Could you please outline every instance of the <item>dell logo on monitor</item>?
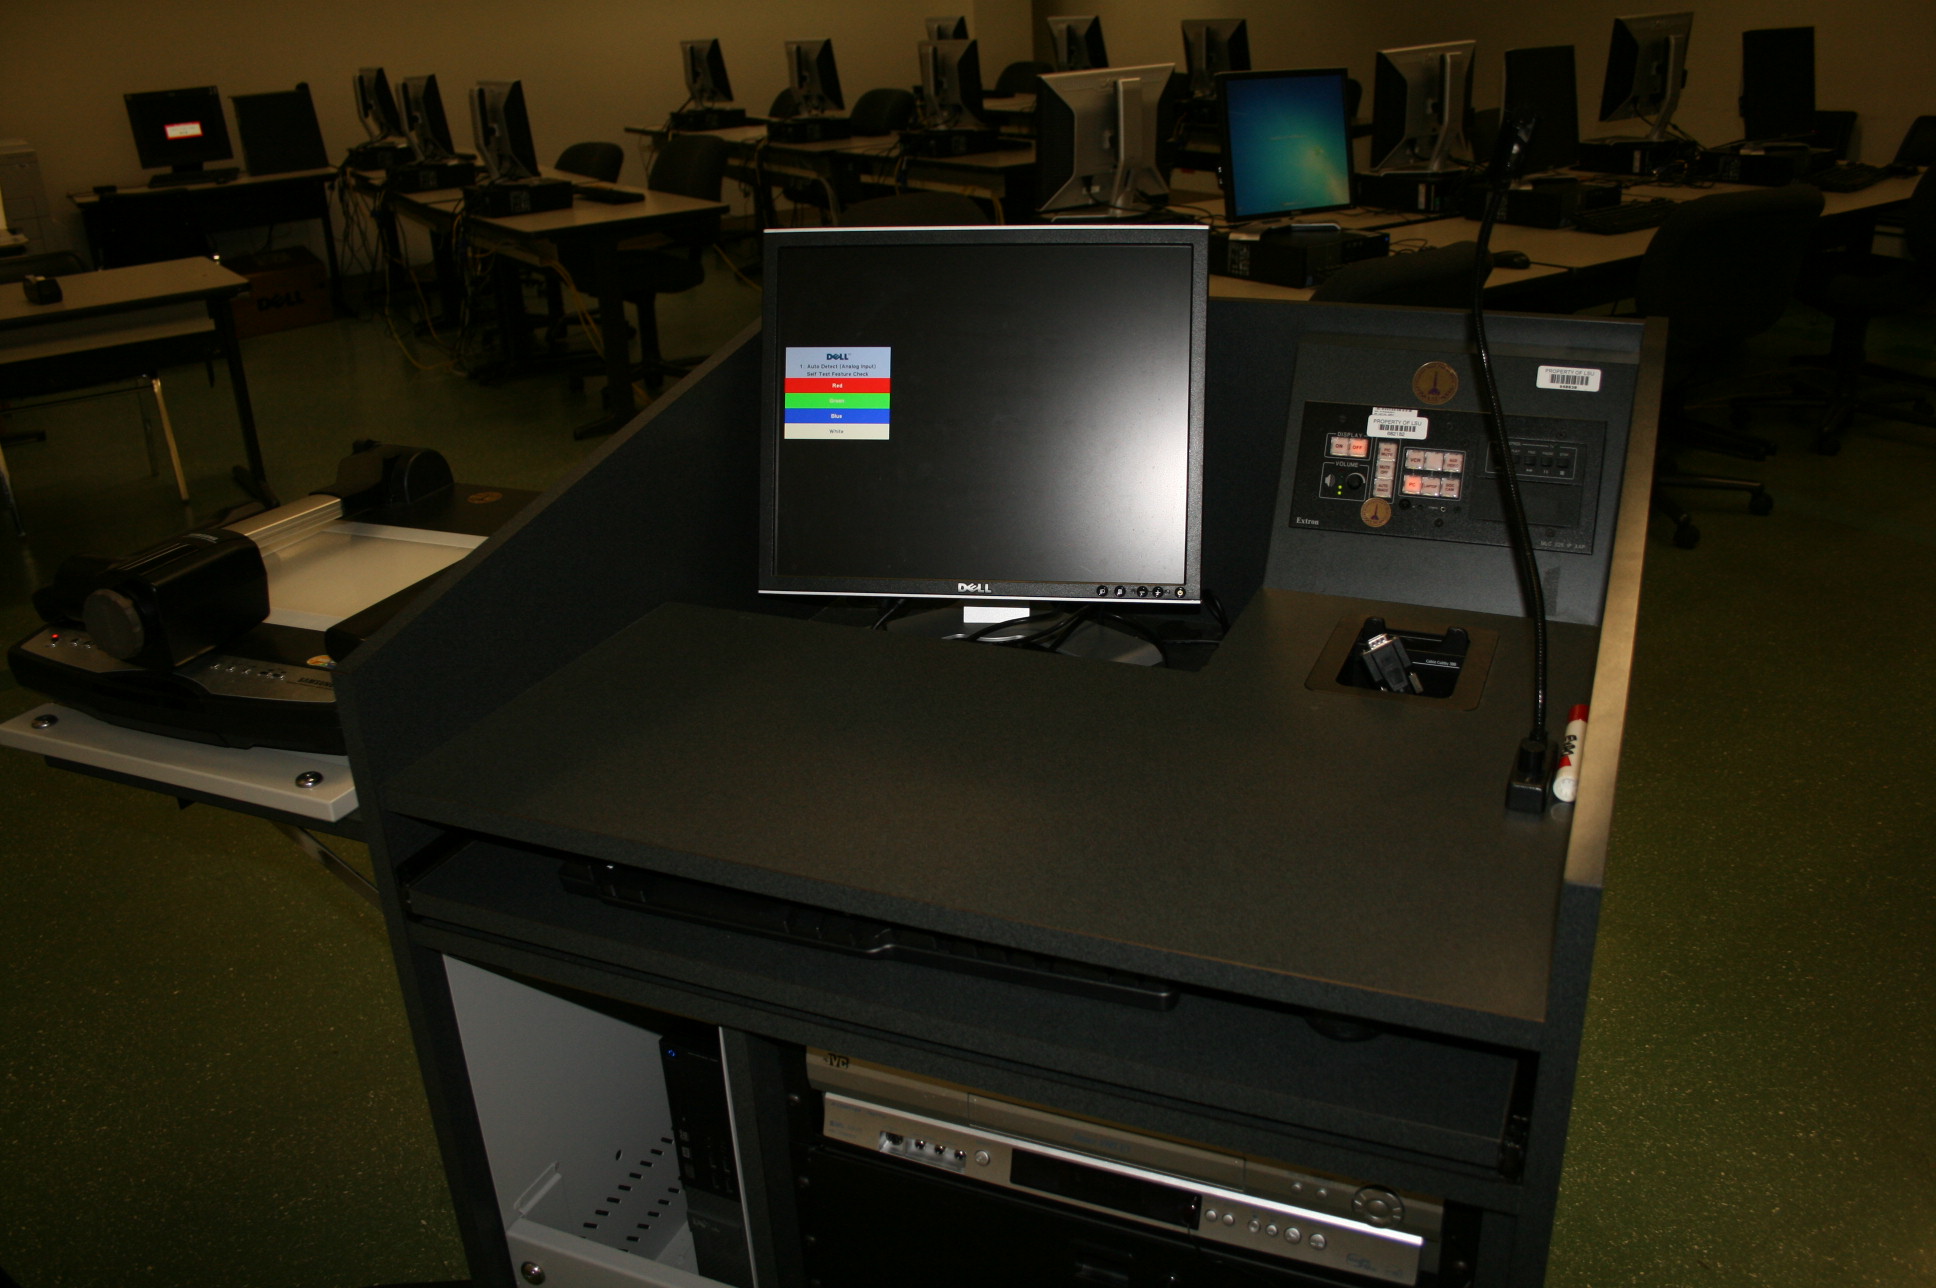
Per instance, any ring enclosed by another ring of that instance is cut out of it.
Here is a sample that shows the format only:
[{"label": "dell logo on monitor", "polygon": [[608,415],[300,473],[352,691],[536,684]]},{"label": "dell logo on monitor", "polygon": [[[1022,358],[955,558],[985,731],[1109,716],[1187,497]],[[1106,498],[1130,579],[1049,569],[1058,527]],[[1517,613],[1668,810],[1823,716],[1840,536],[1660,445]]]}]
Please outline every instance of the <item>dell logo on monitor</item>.
[{"label": "dell logo on monitor", "polygon": [[958,593],[992,593],[992,583],[968,583],[958,583]]},{"label": "dell logo on monitor", "polygon": [[826,360],[846,360],[849,356],[845,353],[826,353]]}]

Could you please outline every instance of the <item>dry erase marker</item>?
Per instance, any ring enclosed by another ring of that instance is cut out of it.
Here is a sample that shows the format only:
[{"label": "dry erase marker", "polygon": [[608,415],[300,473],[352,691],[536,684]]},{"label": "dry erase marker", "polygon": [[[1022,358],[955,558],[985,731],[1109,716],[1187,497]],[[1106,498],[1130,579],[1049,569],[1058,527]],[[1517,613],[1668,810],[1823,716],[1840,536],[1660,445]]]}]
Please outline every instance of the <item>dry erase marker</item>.
[{"label": "dry erase marker", "polygon": [[1578,704],[1571,708],[1562,741],[1559,761],[1552,784],[1553,795],[1561,802],[1573,802],[1577,794],[1580,768],[1587,726],[1588,705]]}]

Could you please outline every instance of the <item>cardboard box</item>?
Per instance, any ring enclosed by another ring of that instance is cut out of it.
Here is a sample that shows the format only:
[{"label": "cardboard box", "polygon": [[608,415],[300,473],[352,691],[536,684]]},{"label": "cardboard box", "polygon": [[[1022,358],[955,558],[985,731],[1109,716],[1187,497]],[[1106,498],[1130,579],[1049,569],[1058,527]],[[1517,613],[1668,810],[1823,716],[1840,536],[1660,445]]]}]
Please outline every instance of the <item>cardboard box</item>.
[{"label": "cardboard box", "polygon": [[329,321],[333,315],[324,265],[306,248],[294,247],[225,259],[224,266],[249,279],[250,291],[235,298],[233,305],[238,336],[249,337]]}]

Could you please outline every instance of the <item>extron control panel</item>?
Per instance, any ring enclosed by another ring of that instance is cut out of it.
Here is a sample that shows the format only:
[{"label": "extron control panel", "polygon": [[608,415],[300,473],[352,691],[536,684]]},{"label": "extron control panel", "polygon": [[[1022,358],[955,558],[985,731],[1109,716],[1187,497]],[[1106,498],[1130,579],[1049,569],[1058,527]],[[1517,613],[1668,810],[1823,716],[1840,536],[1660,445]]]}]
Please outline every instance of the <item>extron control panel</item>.
[{"label": "extron control panel", "polygon": [[[1482,416],[1471,411],[1315,402],[1305,404],[1297,444],[1299,456],[1289,522],[1301,527],[1500,545],[1508,543],[1497,461]],[[1507,428],[1534,542],[1540,549],[1590,554],[1594,547],[1600,456],[1606,436],[1605,422],[1508,415]]]}]

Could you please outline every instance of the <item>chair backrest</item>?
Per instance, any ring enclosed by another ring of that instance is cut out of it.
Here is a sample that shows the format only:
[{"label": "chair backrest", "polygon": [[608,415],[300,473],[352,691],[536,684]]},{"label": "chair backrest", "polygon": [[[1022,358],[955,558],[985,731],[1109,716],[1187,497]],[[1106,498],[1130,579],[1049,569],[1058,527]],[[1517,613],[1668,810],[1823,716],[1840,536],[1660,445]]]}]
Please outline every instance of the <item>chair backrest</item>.
[{"label": "chair backrest", "polygon": [[728,157],[728,146],[721,138],[704,134],[680,134],[670,136],[658,150],[647,184],[651,190],[711,201],[720,200],[723,176]]},{"label": "chair backrest", "polygon": [[619,144],[600,141],[578,142],[566,148],[557,161],[554,168],[561,171],[608,183],[616,183],[623,167],[624,151]]},{"label": "chair backrest", "polygon": [[790,119],[800,112],[800,101],[791,86],[782,89],[772,102],[766,115],[772,119]]},{"label": "chair backrest", "polygon": [[1712,195],[1680,204],[1656,231],[1641,262],[1635,298],[1638,314],[1669,319],[1669,355],[1678,356],[1731,345],[1770,328],[1780,318],[1794,290],[1824,200],[1821,191],[1809,185],[1795,184],[1780,188]]},{"label": "chair backrest", "polygon": [[841,226],[856,227],[955,226],[987,224],[988,219],[976,202],[960,193],[916,192],[866,200],[847,206],[840,214],[838,221]]},{"label": "chair backrest", "polygon": [[908,90],[884,87],[867,91],[856,102],[848,118],[855,135],[874,136],[890,134],[909,126],[913,119],[916,106],[914,97]]},{"label": "chair backrest", "polygon": [[1477,245],[1473,242],[1463,242],[1440,248],[1361,261],[1337,270],[1313,291],[1313,301],[1398,305],[1416,307],[1468,307],[1473,299]]},{"label": "chair backrest", "polygon": [[989,94],[995,98],[1037,93],[1036,81],[1043,74],[1054,71],[1052,64],[1031,60],[1012,62],[1003,69]]}]

